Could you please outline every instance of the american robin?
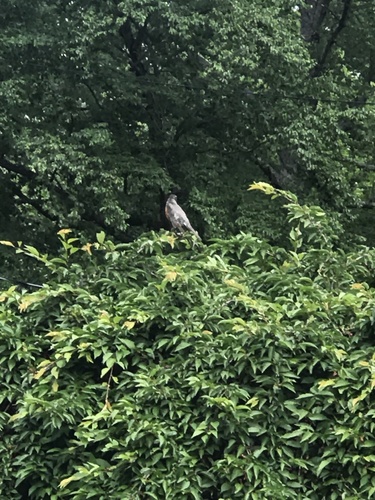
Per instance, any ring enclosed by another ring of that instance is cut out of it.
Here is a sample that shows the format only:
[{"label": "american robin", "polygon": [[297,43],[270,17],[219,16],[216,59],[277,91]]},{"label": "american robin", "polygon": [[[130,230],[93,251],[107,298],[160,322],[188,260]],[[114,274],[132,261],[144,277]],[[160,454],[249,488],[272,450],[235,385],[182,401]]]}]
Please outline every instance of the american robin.
[{"label": "american robin", "polygon": [[170,222],[172,226],[172,229],[174,229],[181,233],[189,231],[195,234],[198,239],[201,239],[198,234],[193,228],[186,214],[182,208],[178,205],[177,200],[177,195],[171,194],[168,198],[165,207],[165,213],[166,217]]}]

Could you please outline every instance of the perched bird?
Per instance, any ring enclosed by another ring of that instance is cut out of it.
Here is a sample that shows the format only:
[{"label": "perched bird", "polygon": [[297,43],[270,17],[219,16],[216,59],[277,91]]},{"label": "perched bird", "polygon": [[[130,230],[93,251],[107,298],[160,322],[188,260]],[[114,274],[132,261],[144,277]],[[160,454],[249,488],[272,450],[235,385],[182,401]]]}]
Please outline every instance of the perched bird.
[{"label": "perched bird", "polygon": [[165,212],[166,218],[171,222],[172,228],[176,230],[180,233],[187,231],[194,233],[199,240],[200,238],[198,233],[193,228],[186,214],[182,208],[178,205],[177,200],[177,195],[171,194],[168,198],[165,207]]}]

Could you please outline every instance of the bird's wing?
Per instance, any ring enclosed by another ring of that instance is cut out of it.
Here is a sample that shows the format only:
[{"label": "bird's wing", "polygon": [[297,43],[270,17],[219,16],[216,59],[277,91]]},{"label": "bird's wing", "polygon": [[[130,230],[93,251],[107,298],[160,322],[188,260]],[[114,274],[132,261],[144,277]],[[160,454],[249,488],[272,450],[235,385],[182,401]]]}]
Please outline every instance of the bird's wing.
[{"label": "bird's wing", "polygon": [[175,211],[175,215],[178,222],[180,226],[184,229],[189,231],[193,233],[200,239],[199,234],[195,231],[190,222],[186,214],[182,208],[178,205],[177,206]]},{"label": "bird's wing", "polygon": [[174,208],[173,213],[174,217],[179,224],[187,229],[191,226],[190,222],[186,214],[182,208],[178,205],[176,204]]},{"label": "bird's wing", "polygon": [[170,204],[168,202],[165,208],[166,215],[172,226],[175,229],[191,231],[200,239],[199,235],[193,228],[184,210],[176,203]]}]

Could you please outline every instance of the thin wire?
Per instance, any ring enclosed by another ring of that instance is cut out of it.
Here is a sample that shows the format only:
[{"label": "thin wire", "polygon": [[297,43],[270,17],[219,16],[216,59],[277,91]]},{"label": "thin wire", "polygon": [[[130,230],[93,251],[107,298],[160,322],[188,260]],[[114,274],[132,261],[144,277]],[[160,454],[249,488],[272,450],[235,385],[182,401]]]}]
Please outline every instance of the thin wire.
[{"label": "thin wire", "polygon": [[[231,93],[233,94],[251,97],[253,96],[257,96],[271,100],[272,99],[278,98],[310,102],[310,103],[316,101],[335,104],[334,103],[348,104],[352,105],[357,103],[362,105],[371,106],[375,106],[375,101],[360,101],[361,97],[354,97],[350,100],[346,99],[317,97],[310,95],[296,95],[286,94],[281,91],[279,92],[269,93],[272,91],[252,91],[249,89],[245,89],[241,91],[237,90]],[[177,83],[175,82],[171,83],[163,82],[142,77],[138,77],[141,82],[149,83],[153,85],[171,88],[185,88],[188,90],[195,89],[193,90],[209,91],[208,87],[199,86],[188,83]]]},{"label": "thin wire", "polygon": [[[245,97],[260,97],[265,100],[284,99],[294,100],[312,103],[313,102],[321,102],[333,104],[344,104],[352,106],[356,104],[362,106],[375,106],[375,101],[361,101],[361,97],[354,97],[350,100],[337,98],[330,98],[318,97],[310,95],[295,95],[285,94],[281,92],[272,94],[269,92],[253,91],[249,90],[245,90],[240,92],[237,91],[232,93],[232,95],[241,95]],[[188,90],[202,90],[209,91],[209,89],[203,87],[199,87],[189,84],[179,84],[173,83],[173,84],[154,81],[155,82],[147,81],[145,82],[158,86],[162,86],[172,88],[184,87]]]},{"label": "thin wire", "polygon": [[38,284],[31,283],[17,280],[13,280],[13,281],[7,278],[0,276],[0,280],[10,282],[8,283],[12,283],[17,286],[26,286],[39,288],[43,288],[43,286]]}]

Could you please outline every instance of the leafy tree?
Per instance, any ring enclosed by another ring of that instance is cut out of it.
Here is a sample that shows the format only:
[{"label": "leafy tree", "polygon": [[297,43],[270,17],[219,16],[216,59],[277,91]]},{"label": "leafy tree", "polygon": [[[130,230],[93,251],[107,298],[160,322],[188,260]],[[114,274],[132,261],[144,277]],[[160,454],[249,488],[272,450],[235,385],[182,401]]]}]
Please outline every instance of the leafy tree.
[{"label": "leafy tree", "polygon": [[80,244],[68,229],[59,232],[62,250],[58,256],[49,256],[30,246],[16,246],[16,250],[45,265],[51,280],[35,293],[19,292],[14,287],[0,294],[1,366],[2,370],[0,423],[3,437],[0,444],[2,467],[0,493],[8,498],[49,499],[123,498],[240,499],[309,499],[371,498],[375,493],[372,406],[374,382],[373,335],[375,296],[367,281],[374,278],[375,253],[364,246],[349,254],[335,248],[336,231],[319,207],[299,204],[295,196],[260,182],[251,188],[281,199],[287,209],[290,233],[287,247],[276,246],[244,233],[206,246],[193,239],[178,239],[166,232],[146,234],[132,243],[115,245],[99,232],[95,243]]},{"label": "leafy tree", "polygon": [[244,187],[255,178],[262,178],[279,188],[292,190],[305,199],[348,216],[348,208],[371,200],[374,108],[372,104],[372,3],[328,0],[323,2],[280,0],[276,2],[237,0],[230,2],[139,0],[92,2],[77,0],[71,2],[4,0],[0,19],[1,57],[0,179],[3,192],[2,205],[5,220],[2,226],[3,239],[26,239],[50,246],[52,231],[69,226],[89,236],[102,229],[118,240],[128,241],[145,231],[167,226],[162,214],[165,193],[173,189],[179,192],[183,203],[190,208],[194,223],[205,237],[221,237],[246,230],[275,241],[283,235],[282,217],[261,198],[244,195]]}]

